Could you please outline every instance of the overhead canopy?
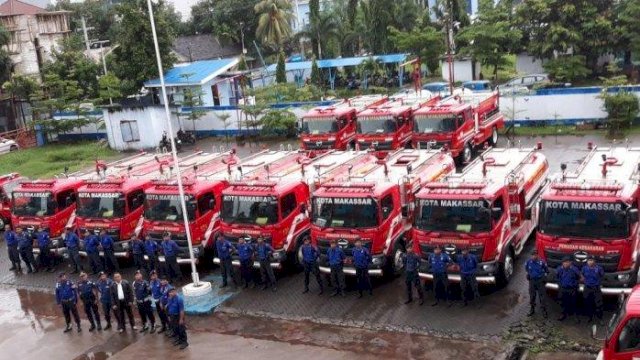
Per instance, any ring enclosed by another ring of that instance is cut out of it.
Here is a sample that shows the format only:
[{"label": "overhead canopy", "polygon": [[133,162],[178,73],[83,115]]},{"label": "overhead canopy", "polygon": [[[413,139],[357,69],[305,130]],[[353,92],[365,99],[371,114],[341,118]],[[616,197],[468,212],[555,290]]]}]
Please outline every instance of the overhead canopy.
[{"label": "overhead canopy", "polygon": [[[348,67],[358,66],[365,61],[371,58],[384,64],[395,63],[401,63],[405,62],[407,58],[407,54],[390,54],[386,55],[380,55],[356,57],[352,57],[329,59],[325,59],[317,60],[317,64],[320,69],[325,68]],[[312,61],[302,61],[300,62],[289,62],[285,64],[285,71],[306,70],[310,70],[312,66]],[[267,67],[266,71],[270,73],[275,72],[277,64],[273,64]]]},{"label": "overhead canopy", "polygon": [[[228,59],[210,60],[198,61],[176,66],[164,74],[166,86],[171,86],[175,87],[182,86],[200,86],[231,69],[233,67],[238,64],[240,58],[226,58]],[[160,78],[145,82],[145,87],[160,87]]]}]

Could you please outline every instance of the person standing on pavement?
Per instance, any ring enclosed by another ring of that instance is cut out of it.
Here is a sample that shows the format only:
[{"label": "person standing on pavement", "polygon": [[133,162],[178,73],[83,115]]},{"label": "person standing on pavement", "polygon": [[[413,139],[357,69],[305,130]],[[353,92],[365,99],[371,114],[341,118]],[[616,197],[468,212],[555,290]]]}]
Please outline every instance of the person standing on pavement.
[{"label": "person standing on pavement", "polygon": [[338,295],[345,296],[344,289],[345,284],[344,277],[344,271],[343,271],[345,256],[344,252],[341,248],[337,246],[336,240],[331,240],[330,247],[327,252],[329,267],[330,265],[331,280],[335,288],[334,292],[329,296],[333,297]]},{"label": "person standing on pavement", "polygon": [[253,264],[254,250],[252,246],[246,242],[245,237],[240,237],[238,241],[237,250],[240,262],[241,279],[244,283],[244,289],[248,288],[249,284],[252,280],[252,272]]},{"label": "person standing on pavement", "polygon": [[145,247],[144,243],[138,236],[134,234],[131,238],[132,253],[134,265],[136,271],[140,271],[145,268],[144,255],[145,251]]},{"label": "person standing on pavement", "polygon": [[155,239],[154,239],[148,234],[146,234],[144,243],[145,253],[147,257],[146,269],[149,275],[150,274],[155,271],[157,272],[159,270],[158,263],[158,250],[159,246]]},{"label": "person standing on pavement", "polygon": [[357,240],[355,243],[355,247],[352,251],[353,262],[355,267],[357,280],[358,290],[359,293],[358,298],[363,298],[363,291],[368,290],[370,296],[372,293],[372,287],[368,271],[371,260],[371,256],[367,248],[363,247],[361,241]]},{"label": "person standing on pavement", "polygon": [[169,233],[165,233],[163,237],[162,246],[163,251],[165,259],[165,263],[168,276],[172,283],[177,279],[182,282],[182,274],[177,261],[177,256],[180,250],[179,247],[175,241],[171,239],[171,235]]},{"label": "person standing on pavement", "polygon": [[[464,303],[464,307],[468,305],[468,301],[480,298],[476,276],[478,262],[475,255],[469,253],[468,249],[466,249],[462,249],[461,254],[457,256],[457,262],[460,268],[461,282],[460,281],[461,293]],[[472,293],[472,299],[468,298],[468,293]]]},{"label": "person standing on pavement", "polygon": [[161,279],[160,288],[161,295],[160,302],[160,307],[163,311],[167,319],[167,330],[164,335],[171,338],[176,336],[173,329],[172,325],[167,314],[167,306],[169,298],[169,294],[170,290],[174,288],[169,282],[166,276]]},{"label": "person standing on pavement", "polygon": [[587,261],[587,265],[582,267],[581,271],[584,281],[584,289],[583,293],[584,301],[589,318],[589,322],[593,321],[594,314],[598,319],[599,323],[602,324],[603,310],[603,300],[601,287],[601,283],[604,276],[604,271],[601,266],[597,265],[594,257],[590,256]]},{"label": "person standing on pavement", "polygon": [[405,283],[406,287],[407,299],[403,304],[410,304],[413,300],[413,287],[415,287],[417,291],[419,298],[419,305],[423,305],[424,301],[424,293],[422,285],[420,281],[419,275],[418,271],[420,266],[421,260],[419,256],[413,252],[413,248],[409,246],[406,253],[403,257],[404,266],[405,272]]},{"label": "person standing on pavement", "polygon": [[167,314],[169,315],[173,330],[176,336],[173,344],[182,350],[188,347],[187,336],[185,324],[184,301],[178,296],[176,288],[169,289],[169,296],[167,306]]},{"label": "person standing on pavement", "polygon": [[20,272],[22,271],[18,248],[18,240],[15,232],[11,228],[11,226],[7,224],[4,228],[4,237],[7,247],[8,253],[8,257],[12,265],[9,270],[12,271],[16,270]]},{"label": "person standing on pavement", "polygon": [[535,314],[536,302],[536,298],[539,299],[544,318],[548,317],[546,306],[546,299],[545,280],[549,272],[547,265],[543,260],[539,259],[537,250],[534,250],[531,255],[530,259],[526,262],[525,267],[527,275],[526,276],[529,283],[530,311],[526,316],[532,316]]},{"label": "person standing on pavement", "polygon": [[324,291],[324,286],[320,274],[318,262],[319,254],[317,248],[310,243],[310,237],[305,237],[303,245],[301,250],[303,258],[304,276],[304,289],[303,294],[309,292],[310,273],[313,273],[320,289],[319,295],[322,295]]},{"label": "person standing on pavement", "polygon": [[102,331],[101,323],[97,305],[99,296],[96,284],[89,280],[87,274],[84,272],[80,272],[80,280],[77,285],[79,296],[83,303],[85,313],[91,325],[88,332],[92,332],[95,330]]},{"label": "person standing on pavement", "polygon": [[115,255],[114,245],[114,241],[112,237],[108,235],[106,229],[102,229],[100,233],[100,243],[103,251],[104,257],[104,262],[105,270],[111,273],[118,272],[119,270],[119,265]]},{"label": "person standing on pavement", "polygon": [[134,292],[138,310],[142,324],[141,334],[147,331],[150,329],[150,333],[155,333],[155,317],[152,310],[151,297],[151,288],[148,282],[143,279],[142,271],[138,270],[135,275],[135,280],[133,284]]},{"label": "person standing on pavement", "polygon": [[261,279],[263,284],[262,289],[265,290],[269,287],[271,287],[273,292],[277,291],[276,282],[276,278],[270,261],[273,252],[273,248],[269,244],[265,243],[263,238],[261,236],[257,238],[256,252],[258,260],[260,265]]},{"label": "person standing on pavement", "polygon": [[37,273],[38,271],[35,261],[33,253],[33,239],[31,235],[24,233],[22,229],[18,227],[17,231],[16,236],[18,240],[18,249],[23,262],[25,263],[27,269],[27,273]]},{"label": "person standing on pavement", "polygon": [[110,289],[112,307],[116,313],[118,324],[118,332],[122,333],[125,329],[125,313],[127,314],[129,321],[132,330],[136,330],[132,309],[134,298],[132,287],[126,280],[123,280],[120,273],[115,273],[113,277],[113,282]]},{"label": "person standing on pavement", "polygon": [[110,289],[113,282],[108,278],[106,273],[104,271],[99,273],[99,279],[96,284],[100,295],[100,300],[102,307],[106,324],[103,330],[107,330],[111,329],[111,313],[114,312],[114,315],[117,319],[117,315],[112,307]]},{"label": "person standing on pavement", "polygon": [[79,251],[79,244],[80,240],[70,226],[67,226],[64,241],[65,245],[67,249],[67,253],[69,257],[69,264],[75,269],[70,273],[74,274],[79,272],[79,270],[84,270],[80,260]]},{"label": "person standing on pavement", "polygon": [[99,251],[100,243],[100,239],[96,234],[92,234],[88,231],[85,231],[84,236],[84,242],[85,250],[89,259],[92,270],[94,275],[102,271],[102,261],[100,257]]},{"label": "person standing on pavement", "polygon": [[565,257],[561,265],[557,269],[556,275],[560,290],[559,289],[559,294],[561,301],[562,311],[562,315],[557,321],[563,321],[569,316],[576,314],[576,322],[579,322],[579,318],[576,310],[577,304],[578,288],[579,282],[581,279],[581,275],[578,269],[572,263],[571,258]]},{"label": "person standing on pavement", "polygon": [[75,285],[67,279],[66,273],[60,273],[58,277],[58,281],[55,288],[56,302],[62,309],[66,323],[66,327],[64,333],[71,331],[71,317],[73,314],[73,319],[77,326],[77,332],[81,332],[80,318],[77,309],[77,290]]},{"label": "person standing on pavement", "polygon": [[42,226],[39,226],[38,229],[37,239],[38,247],[40,251],[39,258],[40,268],[44,271],[50,272],[50,273],[54,271],[54,260],[51,254],[51,242],[49,234]]},{"label": "person standing on pavement", "polygon": [[235,247],[227,240],[221,235],[218,235],[216,242],[216,249],[219,260],[220,258],[220,263],[222,279],[222,284],[221,288],[227,287],[229,277],[237,286],[236,281],[234,277],[233,270],[232,259],[231,255],[233,251],[236,251]]},{"label": "person standing on pavement", "polygon": [[152,270],[150,274],[150,279],[149,284],[152,298],[154,302],[156,311],[161,324],[161,328],[157,333],[163,333],[167,328],[168,320],[165,312],[162,308],[161,299],[163,295],[162,288],[162,281],[159,279],[156,271]]},{"label": "person standing on pavement", "polygon": [[435,302],[431,306],[437,306],[441,300],[449,302],[449,306],[451,306],[449,295],[448,280],[447,267],[452,261],[448,254],[442,252],[441,246],[436,246],[433,253],[429,256],[429,262],[433,276],[435,298]]}]

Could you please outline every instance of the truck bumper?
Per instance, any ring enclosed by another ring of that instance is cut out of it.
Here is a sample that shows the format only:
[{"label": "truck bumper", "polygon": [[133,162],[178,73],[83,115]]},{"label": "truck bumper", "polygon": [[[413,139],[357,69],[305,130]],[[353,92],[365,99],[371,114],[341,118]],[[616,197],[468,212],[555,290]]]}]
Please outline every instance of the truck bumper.
[{"label": "truck bumper", "polygon": [[[270,264],[271,268],[277,269],[279,270],[283,268],[282,264],[283,263],[271,261]],[[232,259],[232,265],[235,267],[239,267],[241,266],[240,261],[239,259]],[[256,269],[260,269],[260,262],[258,261],[253,261],[252,267]],[[220,265],[221,261],[218,257],[214,257],[213,262],[214,264],[219,265]]]},{"label": "truck bumper", "polygon": [[[485,275],[487,276],[476,275],[476,279],[478,283],[487,284],[496,284],[497,281],[495,276]],[[461,274],[448,274],[448,280],[451,282],[461,282]],[[420,279],[433,280],[433,273],[419,272]]]},{"label": "truck bumper", "polygon": [[[383,270],[381,269],[375,269],[369,268],[368,271],[369,275],[372,276],[379,277],[383,276]],[[356,274],[356,269],[353,267],[345,267],[347,266],[343,267],[343,271],[345,275],[355,276]],[[323,273],[330,274],[331,272],[331,268],[327,266],[319,266],[320,271]]]},{"label": "truck bumper", "polygon": [[[635,274],[636,270],[628,270],[626,271],[606,273],[602,281],[601,291],[605,295],[611,295],[630,294],[633,288],[636,284]],[[556,269],[551,269],[547,278],[546,288],[552,290],[559,290],[559,287],[556,281]],[[579,286],[579,291],[582,292],[584,287],[581,283]]]},{"label": "truck bumper", "polygon": [[[190,264],[192,259],[183,257],[178,257],[177,259],[177,263],[180,265],[186,264]],[[159,255],[161,256],[158,256],[158,261],[161,262],[165,262],[165,258],[163,255]],[[196,264],[200,263],[199,262],[199,258],[197,256],[195,259]],[[145,257],[148,261],[148,257],[146,255]]]},{"label": "truck bumper", "polygon": [[[614,295],[629,294],[632,292],[632,288],[618,288],[606,287],[602,287],[602,293],[605,295]],[[560,286],[556,283],[546,283],[546,288],[550,290],[558,291]],[[583,284],[579,285],[579,291],[581,292],[585,289]]]}]

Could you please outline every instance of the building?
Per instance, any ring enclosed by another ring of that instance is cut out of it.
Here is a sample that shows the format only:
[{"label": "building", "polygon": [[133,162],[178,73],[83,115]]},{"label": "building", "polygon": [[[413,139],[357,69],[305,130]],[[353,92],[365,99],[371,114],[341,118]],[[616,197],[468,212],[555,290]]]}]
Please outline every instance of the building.
[{"label": "building", "polygon": [[[309,24],[310,20],[309,0],[290,0],[293,6],[294,14],[296,15],[291,26],[294,33],[301,31]],[[332,0],[320,0],[320,11],[330,6]]]},{"label": "building", "polygon": [[227,58],[239,56],[243,53],[240,45],[234,44],[226,44],[222,42],[217,38],[211,34],[197,34],[199,35],[180,36],[176,38],[173,44],[172,49],[178,58],[178,62],[189,62]]}]

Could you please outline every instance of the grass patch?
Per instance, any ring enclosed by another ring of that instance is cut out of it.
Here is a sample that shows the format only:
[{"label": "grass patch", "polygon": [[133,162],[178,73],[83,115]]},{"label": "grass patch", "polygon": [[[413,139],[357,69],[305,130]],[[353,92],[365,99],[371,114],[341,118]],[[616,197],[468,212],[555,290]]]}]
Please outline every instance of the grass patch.
[{"label": "grass patch", "polygon": [[20,150],[9,154],[0,155],[0,174],[17,172],[24,176],[32,178],[48,178],[60,174],[64,171],[65,166],[72,172],[86,168],[94,164],[96,159],[101,160],[109,160],[119,157],[117,152],[97,142],[80,142],[82,143],[46,145],[48,146]]}]

